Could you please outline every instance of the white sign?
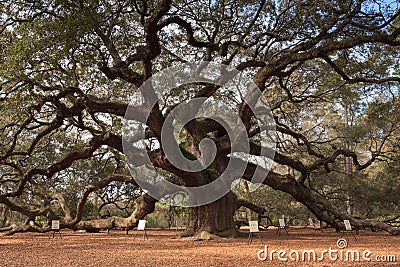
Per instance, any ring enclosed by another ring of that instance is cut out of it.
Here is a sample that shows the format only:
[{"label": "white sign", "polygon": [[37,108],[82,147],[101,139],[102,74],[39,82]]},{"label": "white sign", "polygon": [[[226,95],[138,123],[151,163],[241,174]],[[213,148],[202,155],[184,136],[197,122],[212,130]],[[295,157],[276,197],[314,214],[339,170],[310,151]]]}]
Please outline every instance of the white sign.
[{"label": "white sign", "polygon": [[138,225],[137,230],[144,230],[145,228],[146,220],[139,220],[139,221]]},{"label": "white sign", "polygon": [[258,221],[249,221],[250,231],[251,233],[255,232],[259,232],[258,223]]},{"label": "white sign", "polygon": [[352,231],[352,228],[349,220],[344,220],[345,229],[348,231]]},{"label": "white sign", "polygon": [[285,221],[282,217],[280,220],[279,218],[279,225],[282,229],[283,228],[287,225],[285,225]]},{"label": "white sign", "polygon": [[54,230],[59,230],[60,228],[60,221],[58,220],[52,220],[51,229]]}]

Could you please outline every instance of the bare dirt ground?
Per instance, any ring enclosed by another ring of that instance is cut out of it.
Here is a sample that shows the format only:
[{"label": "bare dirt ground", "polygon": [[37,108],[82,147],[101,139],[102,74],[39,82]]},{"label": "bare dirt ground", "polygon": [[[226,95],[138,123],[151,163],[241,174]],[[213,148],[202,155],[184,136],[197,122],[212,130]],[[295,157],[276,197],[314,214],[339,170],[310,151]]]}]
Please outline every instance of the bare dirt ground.
[{"label": "bare dirt ground", "polygon": [[[267,257],[264,262],[258,259],[257,253],[266,248],[260,242],[256,234],[250,246],[245,238],[231,238],[218,241],[196,241],[183,238],[176,238],[176,230],[161,230],[151,229],[147,230],[148,240],[143,241],[141,231],[134,240],[135,229],[127,235],[122,231],[114,230],[109,234],[105,232],[94,234],[64,230],[53,239],[48,234],[28,233],[18,234],[8,237],[0,237],[0,266],[400,266],[400,236],[392,236],[383,231],[374,233],[368,230],[359,231],[356,242],[353,236],[349,236],[347,248],[339,249],[336,242],[340,235],[331,229],[321,231],[308,228],[289,228],[289,235],[285,234],[278,236],[275,229],[271,228],[260,233],[262,240],[267,247]],[[308,259],[306,250],[314,250],[316,254],[316,261]],[[287,262],[281,262],[278,258],[278,250],[282,250],[281,258],[286,258]],[[360,261],[351,261],[353,256],[357,260],[357,251],[360,255]],[[363,260],[363,252],[369,258],[369,262]],[[395,260],[391,257],[396,256],[396,262],[387,262]],[[264,257],[265,253],[260,253],[260,258]],[[301,260],[304,252],[305,258]],[[323,255],[323,250],[328,250]],[[299,260],[295,259],[299,254]]]}]

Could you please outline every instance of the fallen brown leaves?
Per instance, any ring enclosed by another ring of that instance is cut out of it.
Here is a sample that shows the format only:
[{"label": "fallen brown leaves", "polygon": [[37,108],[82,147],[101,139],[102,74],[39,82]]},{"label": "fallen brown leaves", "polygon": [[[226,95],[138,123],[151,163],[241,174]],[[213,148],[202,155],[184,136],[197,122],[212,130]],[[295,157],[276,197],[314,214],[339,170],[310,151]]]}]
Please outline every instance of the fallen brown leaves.
[{"label": "fallen brown leaves", "polygon": [[[301,251],[314,249],[319,257],[322,250],[331,248],[340,251],[335,244],[340,235],[331,229],[322,232],[308,228],[289,228],[289,235],[277,236],[275,230],[270,228],[266,231],[260,233],[263,241],[268,247],[268,251],[275,250],[272,262],[268,258],[264,261],[257,260],[257,252],[264,248],[256,234],[251,245],[247,244],[247,238],[227,239],[222,239],[218,241],[195,241],[184,238],[174,238],[176,235],[175,231],[147,230],[149,239],[144,241],[140,232],[134,240],[133,236],[136,231],[131,231],[127,236],[123,232],[115,230],[108,234],[104,232],[93,234],[63,230],[61,239],[57,234],[53,240],[47,234],[27,233],[6,237],[0,237],[0,266],[398,266],[400,261],[400,236],[391,236],[384,232],[374,233],[368,230],[360,231],[356,242],[353,237],[349,236],[349,245],[345,250],[371,251],[370,259],[374,259],[378,255],[395,255],[397,262],[391,263],[374,262],[331,261],[326,253],[324,260],[320,262],[308,261],[299,262],[291,261],[288,255],[291,250]],[[279,262],[276,254],[278,250],[286,250],[288,262]]]}]

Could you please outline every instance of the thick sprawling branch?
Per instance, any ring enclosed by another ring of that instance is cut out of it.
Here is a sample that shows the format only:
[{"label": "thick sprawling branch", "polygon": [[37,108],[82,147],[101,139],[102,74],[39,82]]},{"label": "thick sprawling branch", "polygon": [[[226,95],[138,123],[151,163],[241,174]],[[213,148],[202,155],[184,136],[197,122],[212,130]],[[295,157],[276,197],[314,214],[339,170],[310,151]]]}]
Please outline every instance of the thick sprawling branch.
[{"label": "thick sprawling branch", "polygon": [[28,170],[21,178],[17,188],[11,192],[4,194],[4,197],[15,197],[21,195],[24,190],[26,183],[30,181],[35,175],[39,175],[47,177],[51,177],[58,172],[62,171],[66,169],[72,165],[76,161],[82,159],[86,159],[92,156],[93,152],[99,148],[99,147],[105,143],[106,137],[103,140],[103,137],[94,137],[88,144],[87,146],[79,150],[72,152],[67,155],[60,161],[48,167],[47,169],[35,168]]},{"label": "thick sprawling branch", "polygon": [[382,222],[369,220],[355,219],[348,215],[341,212],[335,207],[323,196],[314,191],[311,190],[304,185],[297,182],[295,178],[289,175],[281,175],[272,171],[269,171],[250,163],[247,168],[243,178],[249,181],[251,181],[253,175],[254,175],[257,167],[258,175],[265,175],[266,177],[263,183],[277,190],[289,193],[291,195],[298,201],[303,204],[321,220],[324,221],[338,229],[343,228],[342,221],[346,219],[350,220],[355,227],[361,227],[378,228],[395,235],[400,234],[400,229],[386,224]]},{"label": "thick sprawling branch", "polygon": [[115,174],[109,176],[104,179],[100,180],[99,182],[86,186],[82,193],[82,197],[77,205],[76,211],[76,215],[74,219],[68,222],[69,225],[75,225],[82,220],[83,213],[83,209],[89,195],[93,192],[99,189],[103,188],[107,186],[112,182],[117,181],[115,182],[132,183],[136,184],[133,179],[131,175],[125,175]]},{"label": "thick sprawling branch", "polygon": [[194,47],[204,48],[208,48],[212,51],[217,51],[220,49],[218,45],[211,42],[207,42],[201,41],[196,40],[194,36],[194,32],[191,25],[188,22],[181,18],[177,16],[172,16],[174,17],[170,17],[163,21],[158,25],[157,30],[160,30],[167,26],[171,24],[176,24],[185,29],[186,33],[186,38],[189,44]]},{"label": "thick sprawling branch", "polygon": [[268,215],[264,214],[267,213],[267,210],[263,207],[257,205],[248,201],[244,200],[238,200],[236,204],[237,209],[241,208],[239,207],[244,207],[249,209],[252,211],[257,213],[258,215],[258,220],[259,224],[261,223],[261,219],[265,217],[268,221],[268,226],[273,224],[271,219]]}]

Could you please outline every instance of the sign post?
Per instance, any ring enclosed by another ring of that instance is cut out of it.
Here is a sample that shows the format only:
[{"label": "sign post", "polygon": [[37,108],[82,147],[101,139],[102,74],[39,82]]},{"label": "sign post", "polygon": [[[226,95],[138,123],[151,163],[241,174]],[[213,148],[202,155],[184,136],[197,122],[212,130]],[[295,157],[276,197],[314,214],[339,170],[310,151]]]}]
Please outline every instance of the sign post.
[{"label": "sign post", "polygon": [[52,229],[51,234],[52,238],[56,237],[55,236],[55,233],[58,232],[60,236],[60,238],[62,238],[60,230],[60,221],[58,220],[52,220],[51,223],[51,231]]},{"label": "sign post", "polygon": [[345,229],[342,234],[341,237],[342,237],[344,233],[346,233],[347,239],[348,241],[348,233],[350,232],[352,234],[356,241],[357,241],[357,239],[354,233],[354,229],[353,231],[351,224],[349,220],[345,220],[343,221],[344,223]]},{"label": "sign post", "polygon": [[283,216],[282,218],[278,220],[279,222],[277,233],[278,237],[279,236],[282,229],[284,229],[287,235],[288,235],[288,230],[287,232],[288,224],[290,223],[285,223],[285,220]]},{"label": "sign post", "polygon": [[135,239],[138,232],[139,231],[143,231],[143,239],[144,241],[146,237],[147,240],[148,238],[145,228],[146,220],[139,220],[137,228],[137,232],[135,233],[134,238]]},{"label": "sign post", "polygon": [[248,239],[248,243],[250,244],[252,243],[252,239],[253,233],[257,233],[259,239],[261,243],[262,244],[263,244],[262,240],[259,234],[259,232],[258,221],[249,221],[250,230]]}]

